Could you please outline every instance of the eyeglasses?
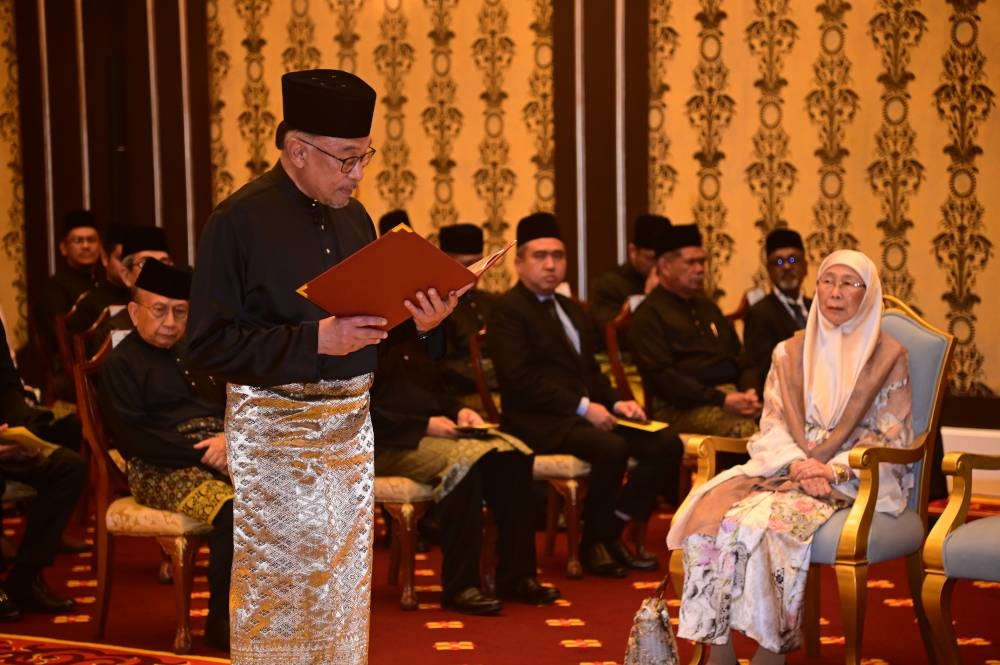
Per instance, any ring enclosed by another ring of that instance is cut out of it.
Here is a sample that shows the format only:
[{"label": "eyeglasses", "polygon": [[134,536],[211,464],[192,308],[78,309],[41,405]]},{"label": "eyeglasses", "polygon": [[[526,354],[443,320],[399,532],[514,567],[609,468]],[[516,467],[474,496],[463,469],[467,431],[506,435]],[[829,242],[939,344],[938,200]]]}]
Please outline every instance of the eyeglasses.
[{"label": "eyeglasses", "polygon": [[91,244],[97,244],[99,240],[98,236],[94,235],[88,236],[73,236],[66,239],[66,243],[76,245]]},{"label": "eyeglasses", "polygon": [[770,265],[781,268],[786,265],[791,266],[796,266],[804,262],[805,259],[794,256],[790,256],[788,257],[779,257],[770,262]]},{"label": "eyeglasses", "polygon": [[185,321],[189,315],[189,307],[186,305],[175,305],[171,307],[162,303],[158,303],[152,306],[136,301],[137,304],[149,310],[154,318],[158,320],[164,319],[171,311],[174,319],[179,322]]},{"label": "eyeglasses", "polygon": [[302,142],[314,148],[329,157],[341,163],[341,172],[346,174],[351,172],[359,162],[363,168],[370,163],[377,150],[370,146],[367,151],[361,155],[352,156],[347,158],[341,158],[304,139],[296,137]]},{"label": "eyeglasses", "polygon": [[[155,257],[145,256],[136,259],[134,254],[130,254],[121,261],[124,266],[130,270],[134,268],[141,271],[147,261],[148,260]],[[173,261],[169,257],[157,258],[162,264],[169,266],[174,266]]]},{"label": "eyeglasses", "polygon": [[848,281],[850,280],[837,281],[831,277],[821,277],[817,282],[818,286],[828,289],[832,289],[835,287],[839,287],[841,291],[854,291],[866,289],[865,283],[860,281]]}]

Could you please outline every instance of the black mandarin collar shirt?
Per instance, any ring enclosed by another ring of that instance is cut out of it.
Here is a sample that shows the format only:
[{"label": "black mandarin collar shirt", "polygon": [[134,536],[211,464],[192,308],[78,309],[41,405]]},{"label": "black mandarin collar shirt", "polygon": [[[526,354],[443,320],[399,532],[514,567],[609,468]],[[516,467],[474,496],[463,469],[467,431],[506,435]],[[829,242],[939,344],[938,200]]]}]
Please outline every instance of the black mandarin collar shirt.
[{"label": "black mandarin collar shirt", "polygon": [[[377,348],[373,345],[344,356],[318,355],[318,321],[329,314],[296,292],[299,287],[375,239],[374,223],[359,202],[353,199],[344,208],[334,209],[308,198],[294,185],[279,163],[272,169],[222,202],[210,217],[199,244],[192,290],[188,340],[191,359],[201,368],[229,382],[258,386],[316,382],[322,379],[343,379],[374,371],[377,363]],[[364,289],[364,284],[345,284],[343,288]]]}]

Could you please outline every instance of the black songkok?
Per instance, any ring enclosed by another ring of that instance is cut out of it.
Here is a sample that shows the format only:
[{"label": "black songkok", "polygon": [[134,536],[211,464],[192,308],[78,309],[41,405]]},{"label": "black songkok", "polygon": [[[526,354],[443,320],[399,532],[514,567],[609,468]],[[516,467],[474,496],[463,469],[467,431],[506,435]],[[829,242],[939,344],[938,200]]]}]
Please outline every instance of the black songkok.
[{"label": "black songkok", "polygon": [[68,234],[76,228],[87,227],[98,229],[95,217],[91,211],[81,209],[79,210],[73,210],[65,214],[63,221],[64,229],[64,236]]},{"label": "black songkok", "polygon": [[283,110],[284,120],[278,131],[280,140],[287,129],[295,129],[312,134],[349,139],[367,137],[370,133],[373,118],[376,96],[374,89],[356,75],[341,70],[313,69],[286,73],[282,77]]},{"label": "black songkok", "polygon": [[192,271],[186,267],[169,266],[153,258],[147,258],[136,280],[135,287],[174,300],[189,300],[192,280]]},{"label": "black songkok", "polygon": [[799,233],[793,230],[785,228],[776,228],[767,235],[765,243],[766,255],[770,255],[774,251],[784,248],[796,248],[805,252],[804,244]]},{"label": "black songkok", "polygon": [[400,224],[406,225],[407,227],[412,228],[408,215],[405,210],[397,209],[386,213],[379,219],[379,236],[384,235]]},{"label": "black songkok", "polygon": [[484,245],[483,232],[481,227],[466,223],[441,227],[439,233],[439,244],[442,251],[451,254],[467,255],[482,254]]},{"label": "black songkok", "polygon": [[516,234],[517,246],[520,247],[533,240],[540,238],[551,238],[562,239],[555,216],[548,212],[536,212],[520,220],[518,224]]},{"label": "black songkok", "polygon": [[633,239],[633,244],[639,248],[656,250],[664,241],[664,235],[667,228],[671,226],[671,221],[668,217],[652,214],[641,214],[635,220]]},{"label": "black songkok", "polygon": [[702,238],[697,224],[687,224],[685,225],[674,225],[669,227],[664,231],[661,243],[657,250],[657,255],[661,255],[667,252],[677,250],[686,247],[702,247]]},{"label": "black songkok", "polygon": [[131,226],[126,228],[122,241],[122,259],[142,251],[161,251],[169,253],[165,234],[163,229],[155,226]]}]

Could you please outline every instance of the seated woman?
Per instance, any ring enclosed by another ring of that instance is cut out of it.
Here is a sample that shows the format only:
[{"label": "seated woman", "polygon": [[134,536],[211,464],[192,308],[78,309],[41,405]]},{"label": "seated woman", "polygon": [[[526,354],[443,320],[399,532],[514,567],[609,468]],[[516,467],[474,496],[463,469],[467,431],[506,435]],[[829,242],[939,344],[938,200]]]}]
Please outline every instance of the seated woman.
[{"label": "seated woman", "polygon": [[[857,493],[858,482],[847,463],[850,449],[863,443],[904,449],[912,444],[911,399],[906,351],[900,343],[881,331],[882,294],[876,266],[864,254],[851,250],[836,250],[820,266],[816,297],[811,308],[805,333],[778,344],[766,382],[760,430],[748,443],[749,463],[726,470],[696,490],[674,520],[666,540],[671,549],[683,548],[685,573],[678,637],[713,644],[708,663],[734,665],[737,661],[730,636],[734,628],[760,644],[751,663],[784,663],[784,654],[799,647],[802,606],[813,534],[839,509],[850,504]],[[881,465],[877,510],[898,515],[905,507],[914,482],[909,465]]]}]

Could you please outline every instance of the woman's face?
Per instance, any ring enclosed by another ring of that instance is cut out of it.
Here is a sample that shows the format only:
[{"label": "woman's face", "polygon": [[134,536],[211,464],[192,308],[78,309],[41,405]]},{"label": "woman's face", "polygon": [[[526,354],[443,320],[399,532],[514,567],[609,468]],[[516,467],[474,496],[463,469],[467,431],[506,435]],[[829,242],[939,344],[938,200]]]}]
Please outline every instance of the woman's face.
[{"label": "woman's face", "polygon": [[832,265],[819,276],[817,284],[817,292],[821,314],[832,324],[839,326],[852,319],[857,312],[864,297],[867,286],[853,269],[843,265]]}]

